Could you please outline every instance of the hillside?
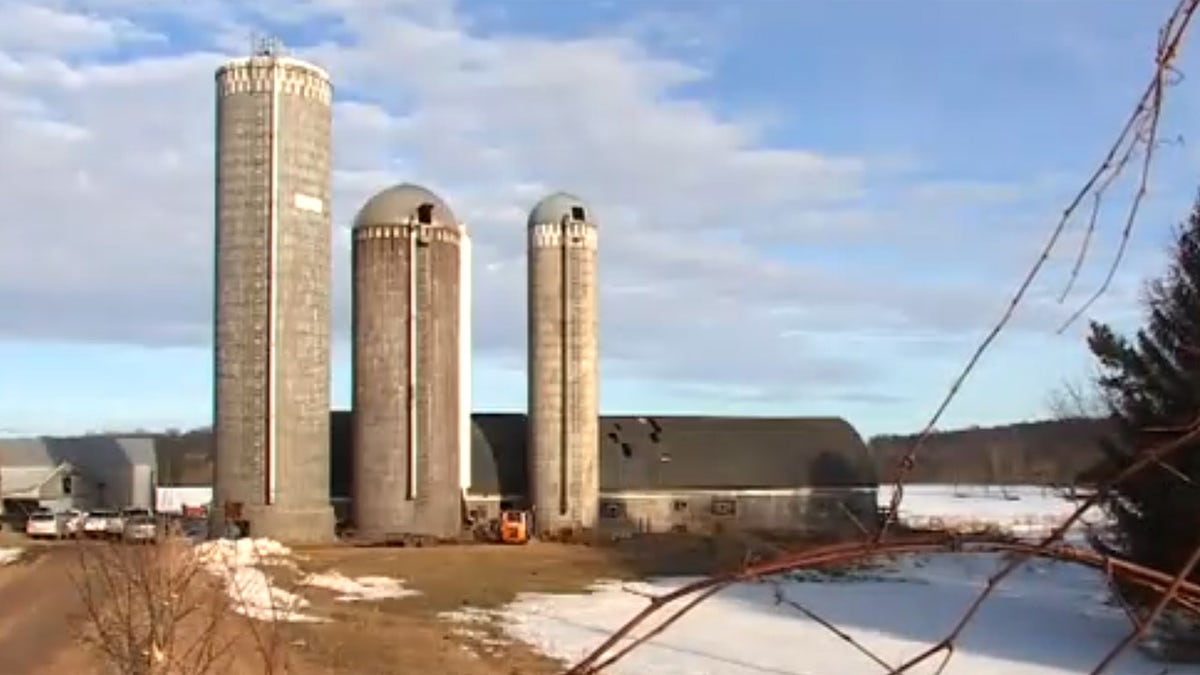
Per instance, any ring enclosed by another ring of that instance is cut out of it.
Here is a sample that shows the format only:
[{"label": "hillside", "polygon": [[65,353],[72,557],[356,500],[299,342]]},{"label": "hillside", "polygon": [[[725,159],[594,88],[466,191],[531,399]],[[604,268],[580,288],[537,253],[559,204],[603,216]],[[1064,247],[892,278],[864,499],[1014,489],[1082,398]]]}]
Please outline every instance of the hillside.
[{"label": "hillside", "polygon": [[[1112,431],[1109,421],[1084,418],[1028,422],[991,427],[979,427],[937,432],[927,440],[920,451],[912,481],[924,483],[1064,484],[1074,482],[1080,473],[1097,465],[1103,458],[1098,441]],[[896,462],[915,442],[916,434],[906,435],[882,435],[871,438],[869,444],[882,471],[880,479],[889,480]]]}]

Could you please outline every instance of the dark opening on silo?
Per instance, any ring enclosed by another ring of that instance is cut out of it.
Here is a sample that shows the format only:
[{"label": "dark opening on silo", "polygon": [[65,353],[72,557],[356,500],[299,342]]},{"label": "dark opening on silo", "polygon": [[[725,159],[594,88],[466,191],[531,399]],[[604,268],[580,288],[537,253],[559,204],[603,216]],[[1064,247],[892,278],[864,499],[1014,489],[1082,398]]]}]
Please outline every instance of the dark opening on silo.
[{"label": "dark opening on silo", "polygon": [[419,224],[425,224],[427,225],[432,224],[433,220],[432,218],[434,205],[429,203],[423,203],[417,207],[417,220]]},{"label": "dark opening on silo", "polygon": [[572,206],[571,209],[571,216],[573,220],[580,221],[586,221],[586,216],[585,209],[580,206]]}]

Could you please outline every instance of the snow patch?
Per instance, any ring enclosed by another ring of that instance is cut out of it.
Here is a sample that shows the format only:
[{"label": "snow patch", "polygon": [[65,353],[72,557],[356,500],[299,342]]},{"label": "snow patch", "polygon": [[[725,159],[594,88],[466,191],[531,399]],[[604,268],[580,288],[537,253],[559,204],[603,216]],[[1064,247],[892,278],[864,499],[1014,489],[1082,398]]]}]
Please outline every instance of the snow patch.
[{"label": "snow patch", "polygon": [[12,547],[8,548],[0,548],[0,566],[8,565],[17,562],[23,555],[25,549],[19,548]]},{"label": "snow patch", "polygon": [[[298,594],[276,587],[263,568],[276,567],[299,573],[296,554],[284,544],[267,538],[215,539],[195,545],[193,552],[206,571],[221,579],[235,611],[252,618],[265,621],[308,622],[325,622],[330,620],[301,612],[312,605],[310,601]],[[303,575],[298,586],[321,588],[338,593],[337,600],[346,602],[400,598],[418,595],[419,591],[404,587],[404,581],[380,576],[367,576],[352,578],[332,570],[322,573]]]},{"label": "snow patch", "polygon": [[352,578],[336,571],[307,575],[300,581],[301,585],[321,588],[339,593],[336,599],[343,602],[390,599],[408,597],[421,594],[421,592],[404,587],[404,581],[380,576],[367,576]]},{"label": "snow patch", "polygon": [[[697,673],[756,675],[766,672],[855,673],[879,669],[859,651],[787,604],[795,603],[834,623],[894,667],[943,638],[1003,562],[1001,555],[940,555],[898,558],[879,572],[881,581],[841,580],[836,583],[777,578],[770,583],[735,584],[707,601],[609,669],[613,675],[690,675]],[[963,635],[945,675],[1059,675],[1090,671],[1131,628],[1121,610],[1106,603],[1107,595],[1103,576],[1091,570],[1055,561],[1031,561],[1002,583]],[[523,594],[502,610],[498,627],[511,638],[525,642],[552,657],[576,662],[647,605],[641,590],[657,595],[676,589],[689,579],[650,579],[635,593],[621,582],[600,582],[594,592],[568,595]],[[1158,672],[1157,668],[1141,653],[1130,651],[1113,666],[1113,673]],[[672,603],[633,634],[645,634],[687,600]],[[1172,666],[1172,675],[1200,675],[1200,666]],[[936,672],[937,659],[910,672],[920,675]],[[479,611],[464,610],[449,616],[478,620]]]},{"label": "snow patch", "polygon": [[493,610],[488,610],[467,606],[457,610],[445,611],[438,614],[438,618],[442,620],[460,623],[491,623],[500,613]]},{"label": "snow patch", "polygon": [[323,622],[327,620],[299,612],[310,604],[305,598],[275,586],[261,567],[270,566],[295,567],[292,551],[281,543],[268,539],[243,538],[235,540],[220,539],[197,544],[194,554],[207,572],[219,578],[223,584],[236,612],[257,620],[292,622]]},{"label": "snow patch", "polygon": [[450,635],[461,640],[460,647],[476,658],[482,654],[498,658],[503,656],[505,647],[513,644],[513,640],[503,635],[504,631],[499,622],[505,614],[499,610],[487,610],[471,607],[464,607],[459,610],[442,612],[437,615],[441,620],[459,624],[450,630]]}]

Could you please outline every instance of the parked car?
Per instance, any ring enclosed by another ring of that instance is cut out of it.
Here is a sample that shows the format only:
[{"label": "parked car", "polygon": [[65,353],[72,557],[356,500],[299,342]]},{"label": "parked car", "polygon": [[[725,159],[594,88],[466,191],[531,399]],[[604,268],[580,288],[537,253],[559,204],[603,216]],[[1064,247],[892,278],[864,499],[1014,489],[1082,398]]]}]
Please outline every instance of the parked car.
[{"label": "parked car", "polygon": [[78,509],[68,509],[60,514],[64,520],[66,534],[73,536],[81,534],[83,529],[83,525],[87,517],[86,513]]},{"label": "parked car", "polygon": [[58,514],[48,511],[37,511],[29,514],[26,525],[26,535],[32,538],[39,538],[62,539],[67,533],[65,519]]},{"label": "parked car", "polygon": [[90,537],[105,537],[109,535],[110,527],[110,521],[119,519],[119,515],[115,510],[107,509],[99,509],[88,512],[83,522],[83,535]]},{"label": "parked car", "polygon": [[142,518],[149,518],[153,519],[153,515],[150,510],[142,507],[127,507],[120,510],[117,515],[109,520],[108,535],[115,538],[122,538],[124,535],[126,522],[131,519]]},{"label": "parked car", "polygon": [[158,526],[155,518],[148,514],[129,515],[124,518],[122,539],[130,543],[155,543],[158,538]]}]

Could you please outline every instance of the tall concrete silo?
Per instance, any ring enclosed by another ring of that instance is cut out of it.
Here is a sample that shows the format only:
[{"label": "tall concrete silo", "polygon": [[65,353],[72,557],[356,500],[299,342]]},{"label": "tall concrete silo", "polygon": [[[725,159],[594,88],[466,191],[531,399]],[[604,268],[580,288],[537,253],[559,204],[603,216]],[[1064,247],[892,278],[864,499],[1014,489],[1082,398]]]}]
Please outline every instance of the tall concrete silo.
[{"label": "tall concrete silo", "polygon": [[542,535],[595,528],[599,505],[597,242],[597,229],[590,210],[577,196],[558,192],[537,203],[528,220],[528,336],[529,480],[536,532]]},{"label": "tall concrete silo", "polygon": [[461,399],[463,339],[470,329],[463,326],[462,291],[465,231],[445,202],[428,190],[408,183],[386,189],[368,200],[355,219],[353,240],[353,311],[354,509],[356,530],[366,538],[408,533],[448,538],[459,534],[462,522],[460,482],[462,417],[470,411]]},{"label": "tall concrete silo", "polygon": [[250,534],[297,542],[332,540],[335,528],[329,496],[329,470],[331,222],[329,208],[331,189],[331,84],[328,75],[315,65],[283,56],[268,46],[249,57],[228,62],[216,70],[216,232],[214,366],[214,421],[216,445],[215,500],[219,512],[232,505],[250,525]]}]

